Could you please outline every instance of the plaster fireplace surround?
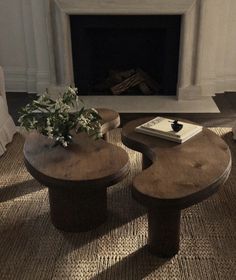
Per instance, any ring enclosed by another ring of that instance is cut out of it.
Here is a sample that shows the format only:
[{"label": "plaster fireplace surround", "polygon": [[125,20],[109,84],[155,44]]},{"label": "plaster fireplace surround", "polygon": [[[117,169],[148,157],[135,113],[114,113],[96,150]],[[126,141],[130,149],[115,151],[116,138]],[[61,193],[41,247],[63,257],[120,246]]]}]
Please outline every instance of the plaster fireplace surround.
[{"label": "plaster fireplace surround", "polygon": [[220,81],[216,80],[214,69],[217,56],[217,48],[218,38],[216,40],[217,28],[221,25],[215,26],[215,15],[212,19],[206,11],[211,8],[213,14],[220,11],[214,5],[214,0],[88,0],[51,0],[49,7],[50,8],[52,39],[54,52],[55,70],[55,83],[58,87],[70,84],[74,84],[70,23],[70,15],[181,15],[181,21],[178,74],[177,91],[176,96],[179,101],[200,99],[203,97],[213,96],[220,87]]}]

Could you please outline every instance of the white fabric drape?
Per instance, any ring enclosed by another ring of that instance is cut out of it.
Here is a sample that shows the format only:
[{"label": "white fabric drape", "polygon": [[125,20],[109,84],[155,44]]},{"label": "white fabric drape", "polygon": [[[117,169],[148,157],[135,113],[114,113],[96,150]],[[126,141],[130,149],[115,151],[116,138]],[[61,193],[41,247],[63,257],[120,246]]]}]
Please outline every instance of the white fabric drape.
[{"label": "white fabric drape", "polygon": [[14,123],[11,117],[8,112],[5,89],[4,75],[2,67],[0,65],[0,157],[6,150],[6,145],[10,142],[12,141],[13,136],[16,132],[16,128]]}]

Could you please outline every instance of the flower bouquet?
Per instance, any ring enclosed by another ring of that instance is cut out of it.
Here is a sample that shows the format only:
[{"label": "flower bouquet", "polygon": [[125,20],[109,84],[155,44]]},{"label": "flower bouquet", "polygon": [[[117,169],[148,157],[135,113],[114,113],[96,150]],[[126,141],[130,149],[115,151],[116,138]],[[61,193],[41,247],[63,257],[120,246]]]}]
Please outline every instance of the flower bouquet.
[{"label": "flower bouquet", "polygon": [[47,92],[21,109],[19,121],[20,125],[28,131],[35,130],[51,139],[55,139],[55,145],[59,144],[66,148],[73,140],[73,131],[76,133],[81,132],[85,132],[90,136],[96,139],[101,137],[101,126],[100,122],[101,118],[98,113],[94,108],[85,108],[82,100],[78,98],[77,92],[77,88],[68,87],[63,94],[60,94],[56,100],[51,99]]}]

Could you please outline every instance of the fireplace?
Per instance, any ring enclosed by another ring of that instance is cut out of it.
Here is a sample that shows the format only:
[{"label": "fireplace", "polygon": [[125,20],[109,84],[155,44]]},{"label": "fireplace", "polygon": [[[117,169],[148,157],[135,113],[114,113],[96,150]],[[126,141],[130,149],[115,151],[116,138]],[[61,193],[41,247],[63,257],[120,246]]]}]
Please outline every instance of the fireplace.
[{"label": "fireplace", "polygon": [[177,87],[180,35],[181,15],[122,15],[70,15],[70,22],[73,65],[75,85],[79,88],[82,95],[111,95],[115,94],[124,95],[176,95]]},{"label": "fireplace", "polygon": [[[220,38],[228,32],[226,32],[225,18],[227,7],[223,2],[216,5],[210,0],[205,1],[197,0],[150,0],[146,1],[128,0],[103,0],[99,1],[95,0],[82,0],[78,1],[72,0],[52,0],[47,2],[50,7],[50,13],[52,32],[48,32],[54,36],[49,38],[49,42],[52,46],[51,61],[55,61],[55,82],[57,86],[71,85],[75,84],[75,76],[78,75],[76,82],[80,88],[80,83],[86,83],[89,89],[94,82],[86,82],[87,78],[83,79],[82,74],[79,78],[79,72],[75,73],[74,68],[81,67],[77,65],[73,65],[73,60],[71,36],[71,24],[70,20],[72,16],[97,17],[127,17],[131,16],[136,17],[146,16],[151,17],[167,16],[180,17],[181,21],[179,44],[177,87],[175,85],[176,97],[178,100],[191,99],[198,99],[204,96],[212,96],[216,91],[216,87],[225,88],[221,78],[227,76],[224,70],[225,61],[224,56],[226,43]],[[163,78],[159,76],[166,72],[162,68],[162,73],[158,73],[158,68],[163,62],[158,64],[157,70],[153,75],[151,71],[148,75],[156,79],[163,89]],[[96,31],[107,33],[99,27]],[[231,88],[231,81],[229,77],[227,84]],[[222,69],[222,73],[216,73],[216,69]],[[94,76],[93,72],[88,75],[89,70],[86,70],[88,76]],[[99,75],[102,75],[103,71],[99,71]],[[141,69],[146,72],[151,70]],[[91,96],[92,99],[98,96]]]}]

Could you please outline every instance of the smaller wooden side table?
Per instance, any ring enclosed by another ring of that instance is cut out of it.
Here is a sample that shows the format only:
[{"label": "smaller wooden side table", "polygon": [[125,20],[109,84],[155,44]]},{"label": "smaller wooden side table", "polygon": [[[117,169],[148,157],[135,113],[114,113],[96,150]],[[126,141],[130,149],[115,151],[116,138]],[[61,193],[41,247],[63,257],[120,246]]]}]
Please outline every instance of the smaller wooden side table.
[{"label": "smaller wooden side table", "polygon": [[162,257],[170,257],[176,254],[179,249],[179,237],[181,213],[181,209],[185,208],[200,202],[215,193],[218,189],[227,179],[230,173],[231,167],[231,154],[228,145],[217,135],[204,127],[202,132],[182,144],[177,143],[135,132],[136,127],[152,119],[152,117],[135,120],[130,122],[125,125],[122,130],[122,141],[126,146],[143,154],[143,171],[133,179],[132,194],[135,200],[147,207],[148,211],[148,243],[151,252]]},{"label": "smaller wooden side table", "polygon": [[[129,161],[127,153],[121,148],[107,142],[102,139],[94,140],[84,133],[77,134],[73,139],[72,145],[67,149],[60,146],[52,147],[53,142],[46,137],[37,133],[31,133],[26,139],[24,147],[24,156],[26,168],[33,177],[49,189],[49,196],[51,220],[55,227],[62,230],[74,232],[91,230],[105,221],[107,214],[107,195],[106,188],[122,180],[127,174],[129,170]],[[111,129],[119,126],[119,114],[111,110],[105,109],[97,109],[102,117],[102,131],[105,135]]]}]

